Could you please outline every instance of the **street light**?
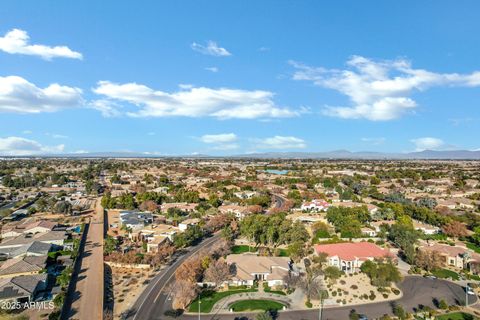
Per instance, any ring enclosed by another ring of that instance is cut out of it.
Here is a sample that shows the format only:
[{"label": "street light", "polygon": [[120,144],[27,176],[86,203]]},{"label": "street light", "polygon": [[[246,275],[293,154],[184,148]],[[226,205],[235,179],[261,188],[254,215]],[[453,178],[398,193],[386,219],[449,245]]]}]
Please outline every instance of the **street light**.
[{"label": "street light", "polygon": [[201,308],[200,305],[201,307],[201,300],[199,297],[198,306],[198,320],[200,320],[201,316],[200,312]]}]

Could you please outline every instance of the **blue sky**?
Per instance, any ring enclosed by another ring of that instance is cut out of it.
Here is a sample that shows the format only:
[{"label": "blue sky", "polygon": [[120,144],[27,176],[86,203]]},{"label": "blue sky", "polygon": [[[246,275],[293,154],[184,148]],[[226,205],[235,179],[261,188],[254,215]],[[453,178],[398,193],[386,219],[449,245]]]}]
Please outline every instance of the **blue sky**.
[{"label": "blue sky", "polygon": [[333,2],[305,1],[144,1],[140,4],[126,1],[85,1],[77,2],[3,1],[0,7],[0,155],[113,151],[130,151],[169,155],[200,153],[217,155],[273,151],[324,151],[335,150],[401,152],[428,149],[464,149],[475,150],[480,148],[480,47],[478,43],[480,2],[464,1],[460,7],[456,1],[404,1],[396,3],[383,1],[337,1]]}]

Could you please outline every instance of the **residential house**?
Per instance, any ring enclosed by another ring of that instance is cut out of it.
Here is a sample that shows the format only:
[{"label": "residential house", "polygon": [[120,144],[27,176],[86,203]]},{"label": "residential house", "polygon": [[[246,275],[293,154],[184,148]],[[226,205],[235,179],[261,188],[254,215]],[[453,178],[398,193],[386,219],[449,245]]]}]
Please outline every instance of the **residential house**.
[{"label": "residential house", "polygon": [[25,275],[9,278],[4,278],[0,279],[0,301],[12,301],[29,302],[35,300],[38,294],[45,290],[47,286],[48,274],[37,274],[35,275]]},{"label": "residential house", "polygon": [[189,228],[188,227],[196,225],[200,222],[200,219],[196,218],[192,218],[194,219],[187,219],[181,222],[178,226],[181,231],[185,231]]},{"label": "residential house", "polygon": [[255,281],[264,281],[270,286],[280,286],[284,285],[284,278],[290,271],[295,272],[290,259],[285,257],[271,257],[246,254],[231,254],[226,257],[227,264],[234,270],[234,275],[228,284],[237,285],[253,285]]},{"label": "residential house", "polygon": [[178,209],[184,212],[191,212],[195,211],[195,210],[198,205],[199,204],[194,203],[190,203],[183,202],[179,203],[165,203],[161,205],[161,211],[164,212],[164,213],[168,211],[168,209],[173,208]]},{"label": "residential house", "polygon": [[422,244],[418,249],[425,252],[435,252],[439,254],[444,260],[443,261],[444,266],[452,267],[456,268],[461,269],[469,268],[471,264],[480,263],[480,255],[475,253],[469,249],[463,246],[459,245],[452,246],[447,244],[433,243],[428,243],[422,242]]},{"label": "residential house", "polygon": [[394,259],[394,255],[390,253],[388,249],[383,249],[371,242],[359,242],[357,243],[341,243],[317,245],[315,248],[316,254],[324,253],[327,254],[327,262],[329,266],[334,266],[347,273],[354,273],[359,271],[362,264],[366,261],[381,258],[389,258]]},{"label": "residential house", "polygon": [[318,212],[327,210],[329,206],[329,204],[327,201],[323,200],[320,200],[314,199],[311,201],[302,203],[301,207],[300,209],[304,211]]},{"label": "residential house", "polygon": [[0,278],[12,277],[16,276],[37,274],[45,268],[47,260],[47,255],[41,256],[31,256],[19,257],[12,259],[7,260],[0,265]]},{"label": "residential house", "polygon": [[440,228],[427,224],[423,223],[419,221],[413,220],[413,225],[414,229],[422,232],[426,235],[431,235],[436,234],[440,232]]},{"label": "residential house", "polygon": [[137,230],[145,227],[145,225],[153,223],[153,217],[152,213],[148,212],[132,211],[120,211],[119,216],[119,220],[121,225],[131,229],[132,230]]}]

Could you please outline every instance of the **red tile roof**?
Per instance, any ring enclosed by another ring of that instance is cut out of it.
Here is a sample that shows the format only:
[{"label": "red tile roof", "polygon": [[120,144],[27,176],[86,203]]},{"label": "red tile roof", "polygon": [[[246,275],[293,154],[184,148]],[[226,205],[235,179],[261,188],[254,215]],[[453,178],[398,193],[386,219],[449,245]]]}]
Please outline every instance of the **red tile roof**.
[{"label": "red tile roof", "polygon": [[387,249],[383,249],[376,245],[372,243],[368,242],[360,242],[358,243],[341,243],[333,244],[317,245],[315,249],[317,253],[325,253],[329,256],[338,256],[341,260],[351,261],[356,259],[363,260],[374,258],[393,257],[393,255]]}]

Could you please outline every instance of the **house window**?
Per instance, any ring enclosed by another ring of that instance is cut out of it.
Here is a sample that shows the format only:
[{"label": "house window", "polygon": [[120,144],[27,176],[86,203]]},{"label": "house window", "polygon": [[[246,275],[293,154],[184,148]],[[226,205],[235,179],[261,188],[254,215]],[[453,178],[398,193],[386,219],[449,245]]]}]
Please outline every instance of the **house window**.
[{"label": "house window", "polygon": [[451,265],[455,265],[455,259],[450,258],[449,260],[449,264]]}]

